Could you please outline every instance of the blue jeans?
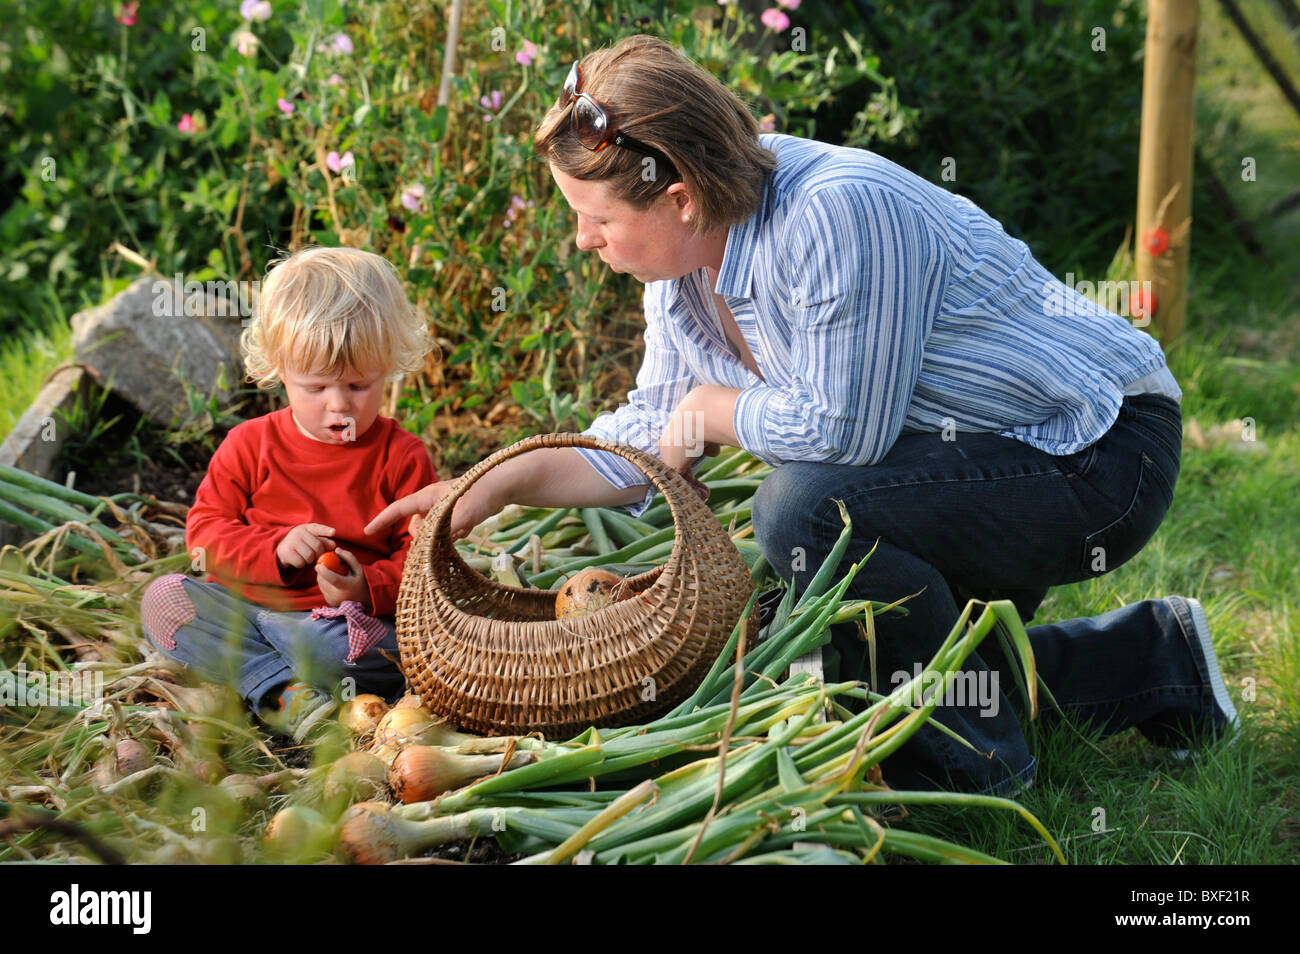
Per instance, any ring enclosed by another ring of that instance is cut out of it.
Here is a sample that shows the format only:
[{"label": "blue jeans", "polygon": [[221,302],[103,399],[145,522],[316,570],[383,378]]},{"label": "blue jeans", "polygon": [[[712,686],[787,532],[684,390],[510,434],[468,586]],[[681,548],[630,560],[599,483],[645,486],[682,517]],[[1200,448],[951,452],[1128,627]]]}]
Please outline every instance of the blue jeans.
[{"label": "blue jeans", "polygon": [[268,693],[287,683],[309,683],[323,692],[336,694],[346,686],[358,693],[375,693],[391,700],[403,689],[404,678],[399,669],[379,652],[399,658],[393,618],[380,618],[388,630],[382,642],[350,664],[344,661],[348,651],[347,620],[343,617],[312,620],[310,611],[275,612],[241,598],[217,582],[202,582],[178,574],[152,582],[142,601],[146,621],[152,617],[149,604],[179,580],[189,605],[184,607],[184,622],[169,636],[176,646],[169,648],[166,633],[151,633],[147,624],[143,628],[152,645],[162,654],[189,667],[208,680],[234,687],[253,711],[273,703]]},{"label": "blue jeans", "polygon": [[[1131,559],[1155,533],[1172,500],[1180,464],[1182,419],[1177,403],[1161,396],[1126,397],[1115,424],[1099,441],[1077,453],[1058,457],[993,433],[902,434],[886,457],[871,467],[796,462],[779,466],[762,483],[753,504],[754,533],[771,565],[786,579],[804,587],[844,528],[834,499],[843,500],[854,524],[842,570],[878,544],[845,596],[890,601],[921,591],[905,604],[910,615],[885,614],[876,619],[876,691],[888,693],[932,658],[969,598],[1012,600],[1028,624],[1050,586],[1075,582],[1110,571]],[[1215,728],[1212,692],[1203,664],[1189,646],[1194,626],[1185,601],[1145,600],[1099,616],[1030,627],[1028,631],[1039,674],[1071,722],[1091,722],[1105,736],[1134,726],[1156,744],[1180,745],[1186,736]],[[1031,781],[1037,766],[1007,692],[1019,693],[1014,673],[991,634],[965,664],[964,685],[990,688],[982,701],[973,691],[935,709],[934,717],[980,750],[972,752],[929,724],[883,764],[884,778],[897,789],[945,788],[990,793],[1010,792]],[[833,627],[832,644],[839,658],[839,678],[870,681],[869,658],[855,623]],[[1040,692],[1040,722],[1058,721]]]}]

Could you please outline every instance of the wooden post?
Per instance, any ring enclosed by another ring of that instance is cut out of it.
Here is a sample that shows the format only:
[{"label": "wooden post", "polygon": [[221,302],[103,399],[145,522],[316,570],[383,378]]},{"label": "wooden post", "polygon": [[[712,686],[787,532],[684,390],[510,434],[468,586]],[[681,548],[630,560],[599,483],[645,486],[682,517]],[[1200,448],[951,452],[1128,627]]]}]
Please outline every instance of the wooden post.
[{"label": "wooden post", "polygon": [[[1153,322],[1160,330],[1163,344],[1168,345],[1180,332],[1184,323],[1187,261],[1190,233],[1182,227],[1190,215],[1193,160],[1194,112],[1197,39],[1199,20],[1199,0],[1149,0],[1141,119],[1137,219],[1136,267],[1138,282],[1151,282],[1156,304]],[[1173,240],[1168,250],[1154,257],[1142,239],[1155,227],[1163,228]]]},{"label": "wooden post", "polygon": [[452,78],[455,74],[455,59],[462,8],[462,0],[451,0],[449,15],[448,33],[446,40],[443,67],[437,102],[438,106],[446,106],[449,102],[449,94]]}]

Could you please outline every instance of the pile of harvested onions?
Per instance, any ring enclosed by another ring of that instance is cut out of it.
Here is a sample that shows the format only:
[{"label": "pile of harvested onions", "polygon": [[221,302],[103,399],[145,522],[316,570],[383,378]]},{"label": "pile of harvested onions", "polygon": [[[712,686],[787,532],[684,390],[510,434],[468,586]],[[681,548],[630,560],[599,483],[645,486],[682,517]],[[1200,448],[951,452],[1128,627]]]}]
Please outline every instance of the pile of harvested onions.
[{"label": "pile of harvested onions", "polygon": [[[760,643],[741,658],[734,658],[747,608],[725,651],[695,693],[672,712],[644,726],[588,731],[565,743],[528,752],[524,765],[507,762],[508,751],[478,767],[494,774],[466,786],[395,806],[372,800],[350,807],[340,821],[338,848],[350,861],[369,864],[393,862],[463,838],[494,837],[504,851],[525,855],[519,863],[609,863],[774,862],[795,858],[873,861],[888,853],[937,862],[993,862],[998,860],[961,846],[889,827],[873,814],[873,806],[930,803],[979,806],[1017,812],[1034,828],[1063,863],[1059,847],[1039,821],[1014,801],[991,796],[891,791],[880,782],[879,765],[927,721],[942,693],[920,709],[908,704],[939,675],[945,685],[956,677],[965,658],[994,630],[1025,668],[1032,701],[1036,682],[1027,635],[1012,603],[970,603],[925,671],[887,696],[867,692],[859,683],[824,684],[802,673],[776,684],[793,659],[828,641],[830,623],[892,608],[842,599],[860,564],[831,586],[850,536],[847,524],[834,550],[797,602],[789,592]],[[417,747],[407,749],[393,764],[424,764],[428,757]],[[854,715],[839,701],[852,697],[868,704]]]}]

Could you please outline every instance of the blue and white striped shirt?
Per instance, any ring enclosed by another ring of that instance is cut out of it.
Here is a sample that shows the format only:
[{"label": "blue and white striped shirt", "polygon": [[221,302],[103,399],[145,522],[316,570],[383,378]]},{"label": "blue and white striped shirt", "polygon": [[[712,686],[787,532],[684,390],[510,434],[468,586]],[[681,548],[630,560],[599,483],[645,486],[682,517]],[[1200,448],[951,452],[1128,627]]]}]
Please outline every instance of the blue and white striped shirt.
[{"label": "blue and white striped shirt", "polygon": [[[770,464],[804,460],[857,465],[877,464],[902,432],[994,432],[1056,455],[1075,453],[1103,436],[1117,417],[1124,393],[1151,389],[1181,398],[1157,341],[1060,282],[1034,259],[1028,248],[967,199],[933,184],[872,152],[770,133],[759,138],[779,159],[755,216],[730,230],[716,287],[710,290],[706,269],[644,287],[645,359],[624,405],[597,419],[585,433],[623,441],[657,456],[659,436],[676,406],[694,386],[709,384],[740,389],[733,424],[741,447]],[[611,453],[582,450],[584,457],[617,488],[646,483],[643,472]],[[725,338],[711,292],[722,295],[763,376],[745,368]],[[653,496],[652,487],[632,512],[643,511]]]}]

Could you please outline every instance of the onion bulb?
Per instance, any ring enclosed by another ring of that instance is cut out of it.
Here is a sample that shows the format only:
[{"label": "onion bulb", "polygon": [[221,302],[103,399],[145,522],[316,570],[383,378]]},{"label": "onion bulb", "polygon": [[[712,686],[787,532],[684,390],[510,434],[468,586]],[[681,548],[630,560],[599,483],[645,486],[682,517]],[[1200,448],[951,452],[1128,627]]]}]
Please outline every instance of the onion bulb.
[{"label": "onion bulb", "polygon": [[269,854],[279,859],[294,859],[328,852],[332,838],[332,827],[320,813],[304,805],[292,805],[278,812],[268,824],[264,839],[264,844]]},{"label": "onion bulb", "polygon": [[345,703],[340,710],[339,721],[353,735],[360,736],[375,730],[380,721],[389,710],[385,701],[379,696],[372,694],[362,694]]},{"label": "onion bulb", "polygon": [[590,568],[580,572],[565,582],[558,592],[556,600],[556,619],[591,614],[620,600],[634,595],[623,577],[599,568]]},{"label": "onion bulb", "polygon": [[432,717],[420,709],[408,708],[394,708],[384,715],[376,727],[371,747],[372,751],[395,744],[404,744],[407,740],[420,739],[420,733],[433,723]]},{"label": "onion bulb", "polygon": [[116,770],[119,776],[125,777],[131,775],[148,767],[152,764],[152,759],[147,749],[137,739],[127,737],[118,741],[115,748]]},{"label": "onion bulb", "polygon": [[257,779],[251,776],[242,774],[233,774],[224,778],[218,783],[218,787],[229,795],[247,812],[259,811],[265,808],[269,802],[268,794],[262,786],[257,783]]},{"label": "onion bulb", "polygon": [[393,708],[409,708],[424,709],[423,702],[420,696],[414,693],[408,693],[394,704]]},{"label": "onion bulb", "polygon": [[493,824],[506,809],[479,809],[459,814],[418,821],[406,819],[394,813],[385,805],[373,802],[362,802],[353,806],[344,814],[339,829],[338,844],[344,855],[355,864],[379,865],[412,856],[431,847],[453,841],[494,833]]},{"label": "onion bulb", "polygon": [[[438,747],[426,745],[411,745],[403,749],[397,756],[389,773],[389,782],[397,798],[404,803],[422,802],[466,785],[476,780],[503,770],[504,755],[461,755]],[[510,769],[528,764],[536,758],[531,752],[517,752],[504,767]]]},{"label": "onion bulb", "polygon": [[351,752],[335,761],[326,774],[322,788],[323,797],[327,803],[342,802],[348,805],[359,799],[371,799],[387,790],[388,765],[371,752]]}]

